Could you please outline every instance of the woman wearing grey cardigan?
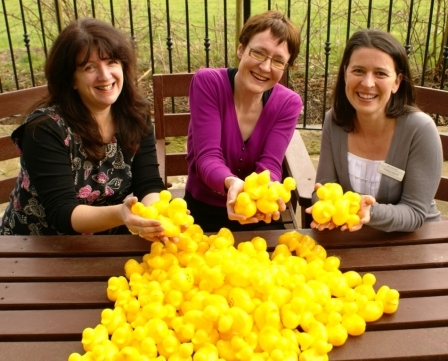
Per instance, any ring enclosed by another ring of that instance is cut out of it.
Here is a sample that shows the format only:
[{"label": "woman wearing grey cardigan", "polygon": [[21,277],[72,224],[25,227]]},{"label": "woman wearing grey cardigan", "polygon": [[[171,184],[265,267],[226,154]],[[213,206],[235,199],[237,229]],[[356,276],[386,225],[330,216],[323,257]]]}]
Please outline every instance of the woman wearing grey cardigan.
[{"label": "woman wearing grey cardigan", "polygon": [[[412,232],[422,226],[425,221],[438,221],[440,217],[434,199],[442,169],[442,151],[439,134],[433,120],[415,106],[415,93],[406,52],[403,46],[390,34],[376,30],[363,30],[355,33],[348,41],[340,66],[333,98],[333,107],[326,115],[323,128],[320,156],[316,180],[316,189],[324,183],[339,183],[345,191],[354,191],[362,195],[361,208],[358,214],[362,222],[348,230],[357,231],[365,224],[387,232],[398,231]],[[336,228],[335,223],[321,224],[314,222],[310,225],[320,230]],[[348,229],[347,225],[342,225],[341,230]]]}]

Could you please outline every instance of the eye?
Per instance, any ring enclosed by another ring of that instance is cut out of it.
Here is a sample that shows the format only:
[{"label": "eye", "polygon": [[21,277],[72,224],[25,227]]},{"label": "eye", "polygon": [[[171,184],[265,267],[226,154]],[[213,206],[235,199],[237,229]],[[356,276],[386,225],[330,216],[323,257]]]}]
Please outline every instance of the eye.
[{"label": "eye", "polygon": [[109,65],[119,64],[120,63],[119,61],[114,59],[110,59],[108,62]]},{"label": "eye", "polygon": [[274,59],[276,58],[272,59],[272,62],[274,66],[279,67],[283,67],[285,66],[285,62],[279,59]]},{"label": "eye", "polygon": [[354,69],[353,68],[352,73],[357,74],[363,74],[363,70],[358,68],[359,69]]},{"label": "eye", "polygon": [[252,48],[252,56],[260,60],[264,60],[268,57],[265,54],[257,50],[253,50]]}]

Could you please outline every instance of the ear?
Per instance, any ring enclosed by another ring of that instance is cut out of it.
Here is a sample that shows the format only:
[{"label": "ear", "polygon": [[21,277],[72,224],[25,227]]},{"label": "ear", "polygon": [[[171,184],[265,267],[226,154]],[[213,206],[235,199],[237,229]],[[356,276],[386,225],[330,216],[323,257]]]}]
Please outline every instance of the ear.
[{"label": "ear", "polygon": [[403,74],[401,73],[399,73],[395,81],[395,83],[392,89],[392,93],[395,94],[398,90],[401,82],[403,78]]},{"label": "ear", "polygon": [[244,48],[242,44],[240,42],[237,49],[237,55],[238,59],[242,60],[241,59],[245,49]]}]

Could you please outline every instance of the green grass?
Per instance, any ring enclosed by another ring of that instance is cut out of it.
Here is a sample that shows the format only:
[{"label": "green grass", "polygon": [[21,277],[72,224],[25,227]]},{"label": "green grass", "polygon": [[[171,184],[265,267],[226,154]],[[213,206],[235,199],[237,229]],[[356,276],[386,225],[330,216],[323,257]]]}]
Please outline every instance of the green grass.
[{"label": "green grass", "polygon": [[[236,27],[235,22],[236,0],[227,0],[227,51],[224,45],[224,15],[223,0],[207,0],[208,25],[206,29],[204,0],[188,0],[188,6],[190,27],[187,35],[185,16],[186,9],[185,0],[169,0],[170,35],[173,42],[170,62],[166,41],[167,34],[166,23],[167,13],[166,0],[133,0],[131,11],[126,0],[114,0],[114,25],[124,32],[131,34],[130,21],[130,13],[134,23],[133,31],[138,47],[141,73],[151,70],[151,52],[148,25],[148,3],[150,7],[153,35],[153,52],[155,72],[183,71],[194,70],[206,65],[207,54],[204,48],[204,37],[210,38],[209,66],[214,67],[225,66],[225,58],[227,53],[228,66],[236,66],[235,49]],[[310,14],[309,41],[305,41],[308,29],[308,0],[291,0],[290,18],[302,28],[302,50],[296,62],[297,66],[291,73],[293,79],[305,77],[305,66],[308,62],[309,79],[324,78],[326,65],[330,74],[336,70],[347,36],[348,0],[331,1],[330,21],[331,27],[327,29],[329,1],[312,1]],[[421,73],[424,56],[430,0],[414,0],[413,5],[413,15],[411,39],[412,49],[410,59],[417,75]],[[23,38],[24,32],[21,13],[16,0],[5,0],[15,60],[19,59],[17,66],[20,74],[25,74],[24,83],[31,82],[26,76],[29,66],[22,60],[27,58],[27,53]],[[45,58],[37,5],[36,0],[23,0],[31,54],[36,56],[32,61],[38,75]],[[407,39],[409,0],[394,0],[391,31],[404,45]],[[436,67],[441,48],[443,32],[443,15],[447,6],[448,0],[440,0],[440,17],[433,16],[432,30],[433,34],[429,46],[431,56],[428,65],[431,69]],[[1,84],[6,87],[11,78],[12,68],[4,17],[1,13],[0,28],[0,65],[4,73]],[[53,0],[41,0],[44,16],[45,40],[48,48],[58,33]],[[349,33],[368,26],[367,14],[369,2],[364,0],[353,0],[352,4]],[[370,27],[386,30],[390,0],[373,0]],[[95,17],[111,22],[110,0],[95,0]],[[92,16],[91,0],[77,1],[78,16]],[[253,0],[251,6],[251,13],[256,14],[268,9],[268,0]],[[70,2],[59,1],[63,6],[63,24],[67,24],[69,20],[74,17]],[[287,1],[271,0],[271,8],[286,12]],[[332,44],[328,58],[325,53],[325,44],[327,40]],[[187,56],[189,50],[191,57],[191,69],[187,69]]]}]

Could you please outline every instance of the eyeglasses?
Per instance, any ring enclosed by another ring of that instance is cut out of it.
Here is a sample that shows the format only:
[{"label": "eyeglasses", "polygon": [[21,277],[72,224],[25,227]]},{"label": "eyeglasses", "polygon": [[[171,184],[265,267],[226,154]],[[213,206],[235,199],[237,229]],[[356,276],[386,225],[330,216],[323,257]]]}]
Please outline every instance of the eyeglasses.
[{"label": "eyeglasses", "polygon": [[273,67],[280,70],[284,70],[288,67],[288,63],[281,60],[280,59],[271,57],[262,52],[259,51],[252,48],[249,48],[249,56],[250,56],[254,59],[260,62],[263,62],[267,60],[267,59],[271,59],[271,67]]}]

